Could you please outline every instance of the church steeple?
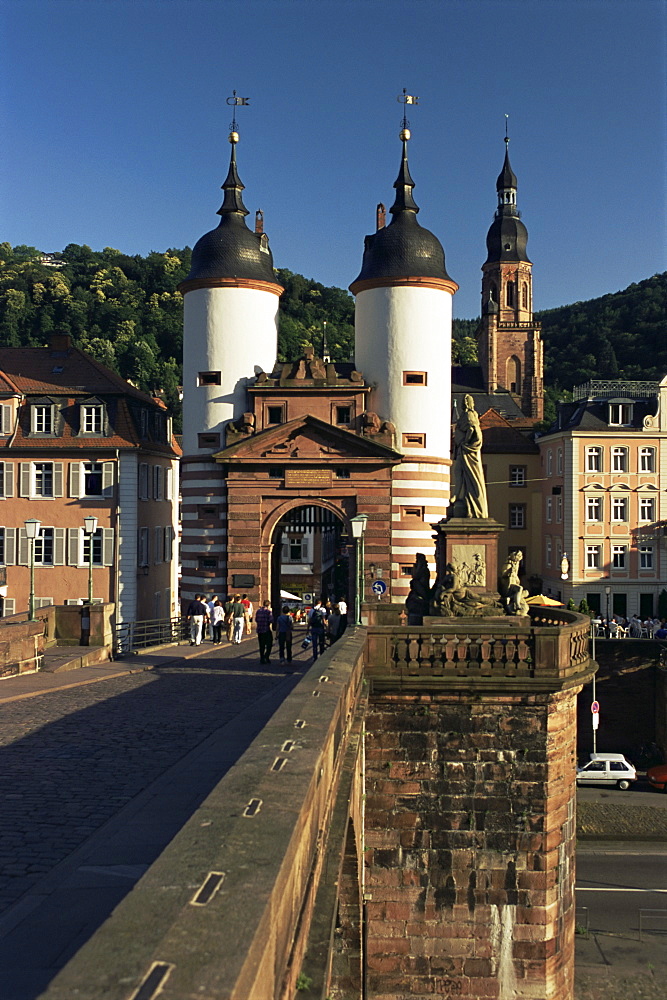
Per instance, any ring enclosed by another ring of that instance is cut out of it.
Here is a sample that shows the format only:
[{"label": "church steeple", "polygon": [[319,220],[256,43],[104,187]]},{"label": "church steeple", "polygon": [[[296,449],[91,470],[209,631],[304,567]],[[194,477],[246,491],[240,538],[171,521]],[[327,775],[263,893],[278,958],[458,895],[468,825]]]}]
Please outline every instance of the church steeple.
[{"label": "church steeple", "polygon": [[532,278],[532,263],[527,255],[528,233],[517,206],[517,179],[509,160],[509,137],[506,130],[503,167],[496,181],[498,204],[486,238],[487,258],[482,268],[482,318],[480,332],[479,354],[487,391],[507,390],[515,395],[525,415],[541,419],[542,407],[542,343],[538,325],[533,319]]}]

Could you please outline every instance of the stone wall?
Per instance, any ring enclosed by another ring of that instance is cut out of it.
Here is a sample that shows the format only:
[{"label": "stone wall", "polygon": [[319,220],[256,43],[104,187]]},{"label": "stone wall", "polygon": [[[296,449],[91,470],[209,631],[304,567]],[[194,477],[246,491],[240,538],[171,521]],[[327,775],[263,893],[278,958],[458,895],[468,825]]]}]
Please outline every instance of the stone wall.
[{"label": "stone wall", "polygon": [[42,658],[46,644],[45,623],[43,619],[33,621],[22,620],[20,615],[3,620],[0,629],[0,678],[14,676],[21,673],[32,672],[40,669]]}]

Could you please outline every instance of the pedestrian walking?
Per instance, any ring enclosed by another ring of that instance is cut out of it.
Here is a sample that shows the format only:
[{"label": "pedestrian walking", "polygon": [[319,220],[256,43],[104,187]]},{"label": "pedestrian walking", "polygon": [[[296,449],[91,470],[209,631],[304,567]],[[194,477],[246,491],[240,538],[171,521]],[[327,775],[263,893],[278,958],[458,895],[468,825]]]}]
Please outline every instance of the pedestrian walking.
[{"label": "pedestrian walking", "polygon": [[211,625],[213,636],[212,642],[219,645],[222,641],[222,631],[225,621],[225,609],[220,601],[217,599],[211,612]]},{"label": "pedestrian walking", "polygon": [[245,610],[240,597],[237,593],[234,598],[232,606],[233,632],[232,642],[235,644],[240,644],[243,635],[244,619]]},{"label": "pedestrian walking", "polygon": [[224,604],[225,614],[225,620],[227,640],[232,643],[234,623],[233,613],[234,601],[232,597]]},{"label": "pedestrian walking", "polygon": [[341,597],[338,602],[338,608],[340,616],[340,623],[338,631],[339,638],[346,630],[348,622],[347,603],[345,599]]},{"label": "pedestrian walking", "polygon": [[190,623],[190,645],[197,645],[201,644],[204,624],[208,619],[208,607],[202,600],[204,595],[196,594],[194,599],[190,604],[187,610],[187,618]]},{"label": "pedestrian walking", "polygon": [[277,617],[276,626],[279,649],[279,657],[281,662],[287,661],[291,662],[292,656],[293,619],[289,613],[288,606],[283,606],[281,614]]},{"label": "pedestrian walking", "polygon": [[316,660],[320,654],[325,651],[326,639],[327,613],[321,601],[319,598],[315,604],[310,613],[308,621],[312,641],[313,655],[313,659]]},{"label": "pedestrian walking", "polygon": [[341,616],[338,609],[339,605],[334,605],[332,611],[328,617],[328,627],[327,629],[330,646],[334,643],[340,635]]},{"label": "pedestrian walking", "polygon": [[245,635],[251,635],[251,624],[253,612],[253,605],[247,594],[243,594],[241,600],[245,610],[244,613],[244,617]]},{"label": "pedestrian walking", "polygon": [[209,610],[209,638],[213,641],[214,637],[213,626],[213,609],[215,605],[218,600],[218,596],[215,594],[213,594],[210,599],[206,602]]},{"label": "pedestrian walking", "polygon": [[269,664],[273,638],[272,630],[273,620],[273,616],[270,607],[270,603],[267,599],[256,613],[255,618],[256,632],[258,640],[260,656],[260,663],[265,664]]}]

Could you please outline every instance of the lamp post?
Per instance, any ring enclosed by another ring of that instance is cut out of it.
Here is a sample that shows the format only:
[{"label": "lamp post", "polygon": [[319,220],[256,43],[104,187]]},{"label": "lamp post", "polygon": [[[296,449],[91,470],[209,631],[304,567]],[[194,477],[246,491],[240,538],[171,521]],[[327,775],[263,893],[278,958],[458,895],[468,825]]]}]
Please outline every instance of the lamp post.
[{"label": "lamp post", "polygon": [[610,601],[611,589],[610,585],[605,587],[606,603],[606,620],[607,624],[606,629],[607,637],[609,638],[611,634],[609,625],[610,621]]},{"label": "lamp post", "polygon": [[[592,660],[596,663],[596,640],[597,628],[601,623],[601,619],[591,619]],[[593,753],[597,752],[596,738],[597,736],[597,728],[595,715],[593,712]],[[596,694],[596,671],[592,679],[592,698],[594,704],[597,701]]]},{"label": "lamp post", "polygon": [[92,515],[89,515],[84,518],[84,530],[89,540],[89,566],[88,589],[88,604],[92,606],[93,600],[93,541],[94,535],[97,529],[98,522],[98,518]]},{"label": "lamp post", "polygon": [[355,540],[356,550],[357,578],[357,585],[355,589],[355,624],[361,624],[361,599],[363,595],[364,571],[364,535],[368,518],[367,514],[360,514],[350,519],[353,536]]},{"label": "lamp post", "polygon": [[35,541],[38,536],[41,529],[41,521],[37,519],[31,518],[24,521],[25,530],[29,545],[30,586],[29,597],[29,619],[34,621],[35,599],[34,574],[34,549]]}]

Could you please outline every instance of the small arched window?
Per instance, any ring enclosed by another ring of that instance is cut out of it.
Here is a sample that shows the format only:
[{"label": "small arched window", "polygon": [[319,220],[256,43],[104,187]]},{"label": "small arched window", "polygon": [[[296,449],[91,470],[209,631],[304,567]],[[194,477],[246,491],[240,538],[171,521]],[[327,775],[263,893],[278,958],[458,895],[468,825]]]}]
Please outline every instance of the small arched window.
[{"label": "small arched window", "polygon": [[507,307],[514,307],[515,303],[515,297],[516,287],[514,281],[510,281],[507,283],[506,294]]},{"label": "small arched window", "polygon": [[522,286],[522,306],[524,309],[528,309],[528,285],[525,281]]}]

